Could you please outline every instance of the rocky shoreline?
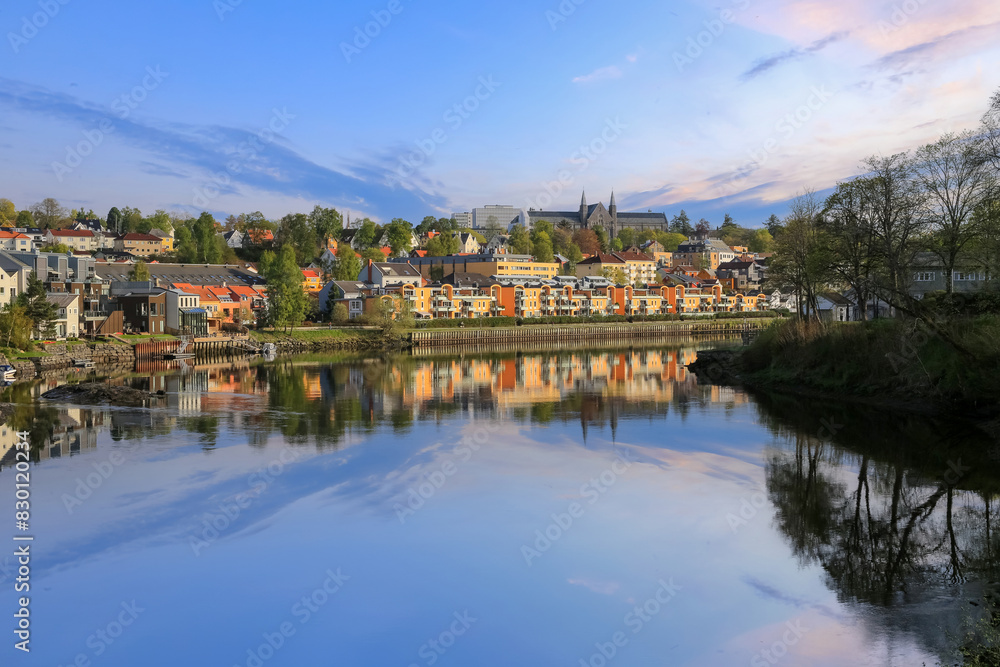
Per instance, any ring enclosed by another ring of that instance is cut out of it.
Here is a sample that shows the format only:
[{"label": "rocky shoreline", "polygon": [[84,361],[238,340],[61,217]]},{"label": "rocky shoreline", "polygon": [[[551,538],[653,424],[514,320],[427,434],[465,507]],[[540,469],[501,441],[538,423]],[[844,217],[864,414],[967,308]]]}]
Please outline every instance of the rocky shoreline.
[{"label": "rocky shoreline", "polygon": [[42,394],[41,398],[53,401],[62,401],[85,405],[99,405],[103,404],[128,407],[143,407],[153,405],[164,396],[162,391],[156,394],[124,386],[113,386],[103,383],[92,382],[84,383],[63,385]]}]

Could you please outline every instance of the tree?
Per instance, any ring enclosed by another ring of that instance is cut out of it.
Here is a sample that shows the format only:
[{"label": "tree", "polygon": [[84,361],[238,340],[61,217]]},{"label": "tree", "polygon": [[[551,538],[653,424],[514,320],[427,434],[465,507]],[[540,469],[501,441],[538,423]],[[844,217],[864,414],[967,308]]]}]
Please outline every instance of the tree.
[{"label": "tree", "polygon": [[621,238],[616,238],[611,241],[611,250],[614,252],[621,252],[624,248]]},{"label": "tree", "polygon": [[784,230],[776,243],[775,255],[769,266],[768,280],[777,287],[792,287],[796,291],[800,312],[806,316],[818,315],[818,295],[827,283],[830,261],[827,248],[822,241],[818,221],[821,207],[812,192],[808,191],[792,201],[790,214],[784,226]]},{"label": "tree", "polygon": [[146,233],[153,229],[158,229],[163,231],[169,233],[173,230],[173,225],[169,214],[165,210],[156,210],[154,214],[142,220],[137,230]]},{"label": "tree", "polygon": [[366,265],[368,260],[377,263],[386,262],[386,257],[379,248],[368,248],[361,252],[361,262]]},{"label": "tree", "polygon": [[682,234],[686,237],[690,237],[694,230],[691,224],[690,219],[684,210],[682,209],[679,214],[673,217],[669,226],[669,231]]},{"label": "tree", "polygon": [[768,232],[776,239],[780,230],[781,230],[782,226],[781,220],[775,214],[771,214],[764,224]]},{"label": "tree", "polygon": [[874,289],[875,257],[871,210],[867,199],[863,179],[838,184],[837,189],[827,200],[821,223],[831,259],[831,268],[839,279],[853,289],[862,320],[867,320],[869,298]]},{"label": "tree", "polygon": [[392,251],[392,256],[397,257],[411,250],[412,242],[412,225],[405,220],[396,217],[387,227],[387,238],[388,244]]},{"label": "tree", "polygon": [[601,246],[597,235],[593,230],[581,228],[575,231],[572,236],[572,241],[578,246],[581,253],[589,255],[595,255],[601,251]]},{"label": "tree", "polygon": [[[213,216],[207,212],[203,212],[192,226],[192,237],[196,247],[196,256],[194,261],[201,263],[217,264],[222,261],[224,254],[223,248],[225,244],[221,236],[216,234],[217,224]],[[175,232],[175,243],[177,238]]]},{"label": "tree", "polygon": [[624,285],[628,283],[627,277],[622,269],[606,267],[602,271],[602,275],[617,285]]},{"label": "tree", "polygon": [[309,264],[317,256],[317,237],[315,227],[310,225],[309,216],[301,214],[289,214],[283,217],[279,223],[276,238],[276,243],[279,248],[290,247],[295,255],[297,264],[301,266]]},{"label": "tree", "polygon": [[772,251],[774,243],[774,239],[771,233],[766,229],[759,229],[754,232],[748,245],[749,252],[760,253],[768,253]]},{"label": "tree", "polygon": [[622,228],[618,233],[617,239],[621,242],[622,248],[629,248],[636,245],[636,239],[635,230],[628,228]]},{"label": "tree", "polygon": [[33,227],[35,223],[34,222],[34,218],[31,212],[27,210],[23,210],[18,213],[16,223],[18,227]]},{"label": "tree", "polygon": [[438,220],[433,216],[426,216],[416,228],[417,233],[422,235],[434,230],[438,224]]},{"label": "tree", "polygon": [[428,256],[435,257],[439,257],[451,255],[457,253],[460,247],[460,243],[457,237],[453,236],[449,233],[443,233],[437,235],[428,241],[425,247]]},{"label": "tree", "polygon": [[513,254],[526,255],[532,254],[532,244],[531,239],[527,231],[523,225],[517,224],[512,229],[509,236],[508,244]]},{"label": "tree", "polygon": [[129,273],[128,276],[129,281],[138,282],[145,282],[151,280],[150,274],[148,266],[145,262],[140,260],[135,263]]},{"label": "tree", "polygon": [[122,233],[128,233],[140,231],[143,219],[143,215],[139,209],[135,209],[127,206],[121,212],[121,221]]},{"label": "tree", "polygon": [[372,247],[378,239],[379,233],[378,226],[368,218],[364,218],[361,225],[355,234],[354,241],[358,250],[363,250]]},{"label": "tree", "polygon": [[307,296],[304,289],[302,274],[296,261],[295,250],[289,245],[284,245],[276,256],[270,251],[264,251],[261,262],[267,287],[268,309],[268,323],[275,328],[288,328],[300,324],[304,317],[307,303]]},{"label": "tree", "polygon": [[354,250],[346,242],[339,245],[337,253],[337,263],[334,269],[335,279],[342,281],[350,281],[357,280],[361,270],[361,264]]},{"label": "tree", "polygon": [[868,173],[862,181],[872,214],[872,226],[881,270],[878,275],[879,290],[884,298],[893,305],[908,307],[911,298],[906,290],[911,278],[909,274],[915,238],[923,226],[922,213],[925,197],[914,178],[914,166],[907,152],[888,156],[871,156],[862,162]]},{"label": "tree", "polygon": [[15,205],[11,200],[4,198],[0,198],[0,223],[7,222],[15,222],[17,215],[17,211]]},{"label": "tree", "polygon": [[600,252],[607,253],[610,248],[610,240],[606,231],[602,226],[595,226],[593,230],[598,239],[598,241],[600,248]]},{"label": "tree", "polygon": [[348,309],[345,304],[341,302],[336,302],[331,309],[331,321],[338,323],[344,323],[348,321],[349,317]]},{"label": "tree", "polygon": [[36,222],[41,226],[45,228],[53,228],[57,226],[67,217],[67,213],[66,209],[62,207],[56,199],[52,198],[47,198],[31,206],[30,209]]},{"label": "tree", "polygon": [[711,230],[711,225],[709,221],[702,217],[697,224],[695,229],[695,233],[700,236],[707,236]]},{"label": "tree", "polygon": [[549,263],[554,261],[553,250],[552,244],[548,234],[544,231],[540,231],[535,233],[535,239],[533,243],[534,257],[537,262],[542,262]]},{"label": "tree", "polygon": [[657,235],[657,240],[664,248],[666,252],[675,252],[681,243],[685,242],[688,239],[682,234],[674,232],[665,232]]},{"label": "tree", "polygon": [[34,324],[33,320],[29,317],[24,306],[17,303],[9,303],[0,308],[0,338],[3,342],[4,347],[19,349],[23,351],[32,349],[31,334]]},{"label": "tree", "polygon": [[178,260],[183,263],[195,263],[198,259],[198,246],[190,228],[184,224],[175,229],[174,244],[174,249]]},{"label": "tree", "polygon": [[61,243],[55,244],[49,244],[41,247],[40,250],[42,252],[48,252],[52,253],[65,254],[71,252],[70,248],[66,245]]},{"label": "tree", "polygon": [[117,207],[112,207],[109,211],[106,223],[109,230],[119,234],[123,232],[122,221],[122,217],[121,213]]},{"label": "tree", "polygon": [[992,162],[995,170],[1000,170],[1000,89],[992,97],[990,106],[983,118],[981,134],[984,140],[983,146],[985,158]]},{"label": "tree", "polygon": [[990,163],[983,159],[986,144],[980,136],[971,132],[966,132],[960,135],[946,134],[934,143],[920,148],[915,155],[915,176],[926,195],[925,218],[934,231],[931,248],[941,258],[946,274],[946,292],[954,293],[954,274],[958,258],[965,248],[978,234],[973,215],[978,208],[995,196],[997,187],[996,175]]},{"label": "tree", "polygon": [[27,289],[18,296],[17,304],[23,308],[27,317],[31,319],[32,323],[31,329],[37,338],[50,337],[54,334],[54,322],[56,318],[56,306],[48,300],[44,284],[33,271],[29,277]]},{"label": "tree", "polygon": [[322,252],[326,245],[328,239],[339,239],[343,226],[343,222],[341,214],[333,208],[324,208],[317,205],[309,215],[309,222],[314,231],[316,243],[318,244],[318,252]]}]

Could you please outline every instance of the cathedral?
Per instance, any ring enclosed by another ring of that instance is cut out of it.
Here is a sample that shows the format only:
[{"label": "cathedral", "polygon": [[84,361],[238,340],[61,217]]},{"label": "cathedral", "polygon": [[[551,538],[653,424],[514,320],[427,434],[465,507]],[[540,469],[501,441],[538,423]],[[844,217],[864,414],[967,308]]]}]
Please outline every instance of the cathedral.
[{"label": "cathedral", "polygon": [[544,220],[558,226],[565,223],[572,228],[592,229],[598,226],[603,227],[608,233],[610,238],[614,238],[622,228],[629,228],[639,231],[651,230],[656,231],[667,231],[668,221],[665,214],[650,212],[644,213],[618,212],[613,191],[607,208],[602,202],[588,206],[585,191],[582,197],[579,211],[539,211],[532,209],[527,212],[529,224],[533,227],[535,222]]}]

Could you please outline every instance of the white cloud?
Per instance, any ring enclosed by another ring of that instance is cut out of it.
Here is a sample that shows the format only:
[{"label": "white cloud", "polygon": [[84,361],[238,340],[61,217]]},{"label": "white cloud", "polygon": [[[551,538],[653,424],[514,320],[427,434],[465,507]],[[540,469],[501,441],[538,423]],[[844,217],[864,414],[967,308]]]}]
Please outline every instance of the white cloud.
[{"label": "white cloud", "polygon": [[597,69],[590,73],[582,76],[575,77],[571,82],[579,84],[585,84],[597,82],[605,80],[616,79],[623,77],[622,71],[616,66],[610,66]]}]

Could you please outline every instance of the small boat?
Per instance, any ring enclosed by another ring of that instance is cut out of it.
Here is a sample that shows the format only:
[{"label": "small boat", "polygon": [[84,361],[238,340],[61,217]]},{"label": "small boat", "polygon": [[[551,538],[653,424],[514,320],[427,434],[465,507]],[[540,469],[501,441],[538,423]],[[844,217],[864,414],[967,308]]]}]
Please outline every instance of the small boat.
[{"label": "small boat", "polygon": [[0,374],[2,374],[2,380],[5,382],[12,382],[15,380],[17,371],[13,366],[9,365],[0,365]]},{"label": "small boat", "polygon": [[73,359],[74,367],[81,368],[93,368],[95,364],[92,360],[88,359]]}]

